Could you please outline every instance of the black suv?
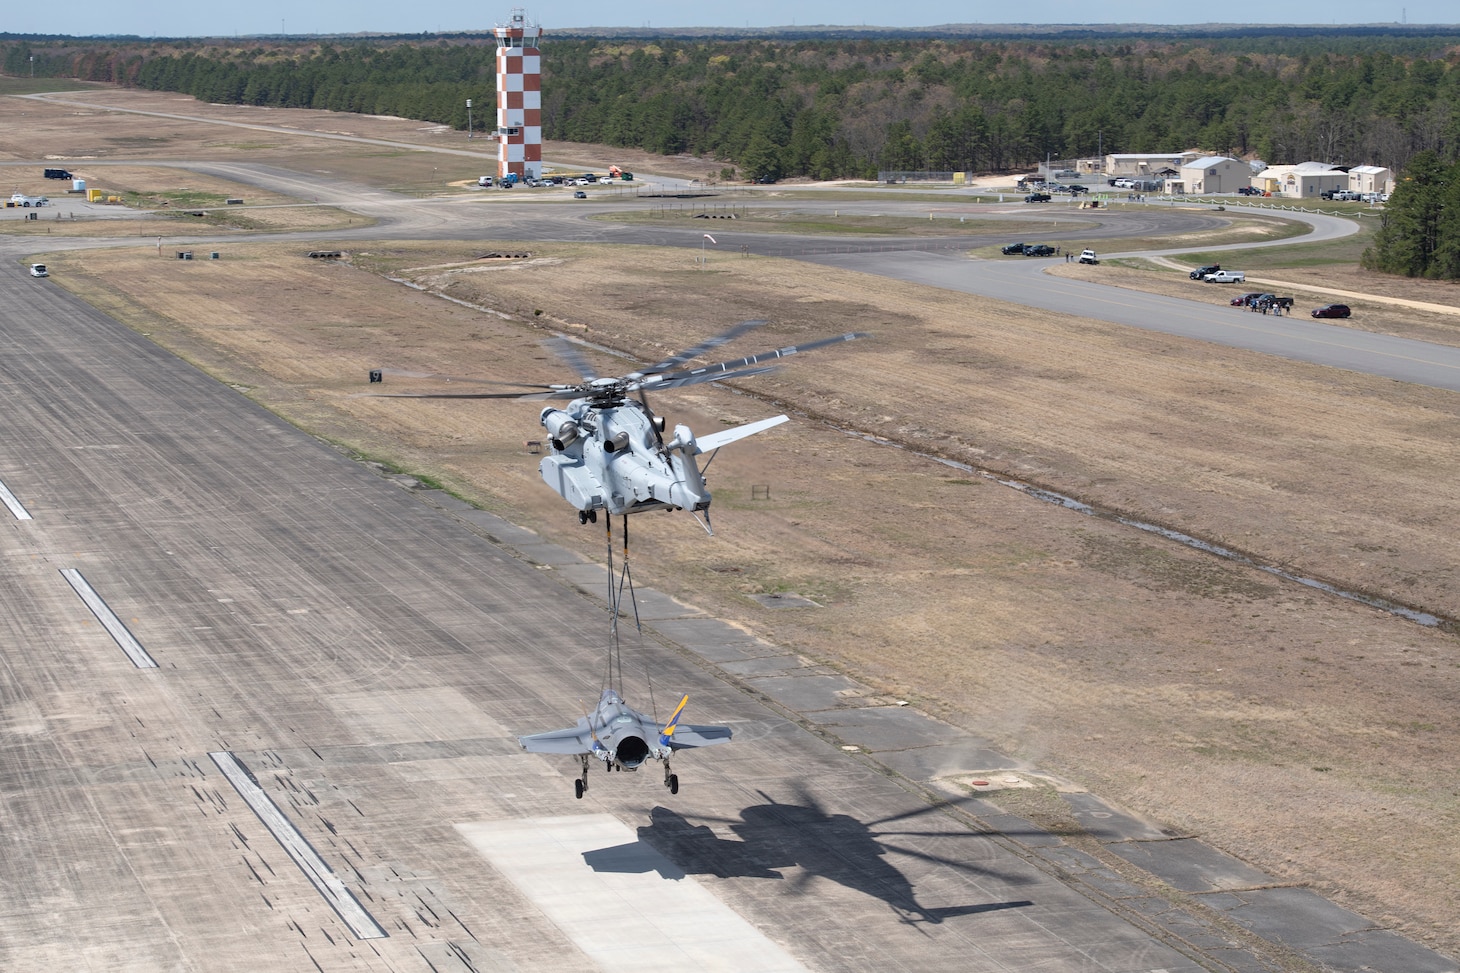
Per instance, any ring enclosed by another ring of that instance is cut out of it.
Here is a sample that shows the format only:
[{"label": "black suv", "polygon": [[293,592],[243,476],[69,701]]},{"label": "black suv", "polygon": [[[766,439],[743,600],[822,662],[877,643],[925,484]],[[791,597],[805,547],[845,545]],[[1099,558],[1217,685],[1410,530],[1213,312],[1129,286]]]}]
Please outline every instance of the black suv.
[{"label": "black suv", "polygon": [[1199,267],[1189,273],[1189,279],[1194,280],[1202,280],[1207,274],[1219,272],[1222,267],[1218,264],[1208,265]]}]

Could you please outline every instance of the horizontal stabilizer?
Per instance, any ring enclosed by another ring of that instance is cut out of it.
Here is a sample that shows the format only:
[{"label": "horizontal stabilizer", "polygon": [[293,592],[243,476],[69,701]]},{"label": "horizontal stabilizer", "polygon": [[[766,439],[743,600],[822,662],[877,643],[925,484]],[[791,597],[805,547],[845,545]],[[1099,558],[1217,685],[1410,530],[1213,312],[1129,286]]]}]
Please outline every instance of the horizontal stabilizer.
[{"label": "horizontal stabilizer", "polygon": [[789,421],[789,417],[784,414],[750,423],[719,432],[695,438],[700,453],[712,451],[728,444]]}]

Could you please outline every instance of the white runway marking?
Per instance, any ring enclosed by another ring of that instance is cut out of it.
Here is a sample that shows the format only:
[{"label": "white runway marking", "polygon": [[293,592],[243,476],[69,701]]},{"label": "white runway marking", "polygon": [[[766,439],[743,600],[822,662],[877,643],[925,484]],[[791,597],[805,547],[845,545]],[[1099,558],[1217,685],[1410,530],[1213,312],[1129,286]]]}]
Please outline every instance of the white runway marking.
[{"label": "white runway marking", "polygon": [[66,568],[60,572],[137,668],[158,668],[158,664],[143,647],[99,595],[76,569]]},{"label": "white runway marking", "polygon": [[605,814],[457,824],[458,831],[606,973],[672,973],[755,970],[759,973],[791,973],[805,968],[691,877],[646,844],[618,820]]},{"label": "white runway marking", "polygon": [[17,520],[32,520],[31,516],[26,509],[2,481],[0,481],[0,501],[6,505]]},{"label": "white runway marking", "polygon": [[359,939],[387,938],[387,934],[374,918],[359,902],[288,818],[250,776],[231,751],[221,751],[208,754],[234,787],[308,879]]}]

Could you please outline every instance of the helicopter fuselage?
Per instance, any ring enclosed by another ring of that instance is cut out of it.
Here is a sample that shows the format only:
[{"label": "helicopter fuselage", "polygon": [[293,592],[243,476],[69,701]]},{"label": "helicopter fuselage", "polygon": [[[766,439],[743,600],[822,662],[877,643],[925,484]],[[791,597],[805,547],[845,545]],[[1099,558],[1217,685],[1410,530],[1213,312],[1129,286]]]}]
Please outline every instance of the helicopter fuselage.
[{"label": "helicopter fuselage", "polygon": [[540,419],[548,433],[549,454],[540,462],[540,473],[547,484],[584,514],[603,510],[612,516],[662,509],[707,510],[712,500],[695,460],[695,440],[687,427],[677,426],[675,440],[666,446],[661,433],[663,424],[644,404],[627,398],[607,405],[586,398],[572,401],[566,409],[545,408]]}]

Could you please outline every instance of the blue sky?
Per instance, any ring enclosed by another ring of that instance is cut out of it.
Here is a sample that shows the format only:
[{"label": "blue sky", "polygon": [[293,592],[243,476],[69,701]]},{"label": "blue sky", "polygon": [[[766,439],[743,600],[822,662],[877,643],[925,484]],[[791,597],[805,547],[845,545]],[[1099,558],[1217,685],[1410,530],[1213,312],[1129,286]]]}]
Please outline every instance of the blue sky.
[{"label": "blue sky", "polygon": [[[511,17],[510,0],[498,8],[476,4],[430,2],[406,4],[393,0],[321,0],[305,4],[276,1],[236,4],[180,0],[140,3],[117,3],[112,0],[67,0],[64,4],[16,0],[0,19],[0,31],[15,33],[128,34],[143,36],[223,36],[288,33],[428,32],[486,29]],[[659,27],[711,26],[734,27],[803,26],[821,24],[912,27],[957,23],[1129,23],[1144,17],[1148,23],[1201,23],[1213,13],[1192,14],[1193,6],[1173,3],[1154,6],[1104,0],[1021,5],[935,0],[906,6],[853,0],[778,3],[765,0],[710,5],[661,0],[624,3],[569,1],[524,5],[529,17],[547,30],[594,26]],[[1453,0],[1418,0],[1393,6],[1345,0],[1295,6],[1263,0],[1232,0],[1211,9],[1223,23],[1304,23],[1326,25],[1388,23],[1457,24]]]}]

